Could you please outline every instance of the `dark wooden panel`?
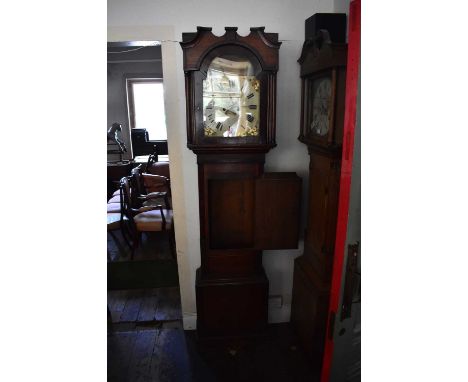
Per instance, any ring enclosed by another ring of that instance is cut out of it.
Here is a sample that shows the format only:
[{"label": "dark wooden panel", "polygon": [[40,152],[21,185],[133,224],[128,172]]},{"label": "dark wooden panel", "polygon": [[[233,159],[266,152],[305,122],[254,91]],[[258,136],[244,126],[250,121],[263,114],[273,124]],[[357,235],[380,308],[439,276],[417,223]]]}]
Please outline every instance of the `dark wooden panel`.
[{"label": "dark wooden panel", "polygon": [[334,129],[334,139],[337,145],[341,145],[343,141],[343,128],[344,124],[345,102],[346,80],[346,68],[340,68],[336,70],[337,81],[336,96],[335,119],[336,129]]},{"label": "dark wooden panel", "polygon": [[297,248],[299,236],[299,229],[300,215],[299,211],[301,196],[301,179],[294,173],[264,173],[261,178],[255,180],[255,247],[258,249],[280,249]]},{"label": "dark wooden panel", "polygon": [[309,199],[309,216],[308,225],[306,229],[305,254],[314,265],[317,271],[324,280],[329,280],[335,241],[336,223],[338,206],[340,165],[341,161],[337,158],[330,157],[312,152],[310,156]]},{"label": "dark wooden panel", "polygon": [[264,337],[258,337],[245,341],[222,341],[209,343],[198,341],[194,331],[186,331],[186,340],[189,353],[192,363],[193,381],[208,382],[245,382],[249,381],[286,382],[317,382],[321,380],[318,370],[311,367],[311,362],[305,356],[289,323],[268,325],[268,335]]},{"label": "dark wooden panel", "polygon": [[309,220],[307,229],[314,252],[319,253],[325,249],[326,227],[327,213],[329,202],[328,196],[330,163],[330,159],[326,157],[322,157],[318,155],[311,155],[311,159],[309,183]]},{"label": "dark wooden panel", "polygon": [[197,330],[203,338],[216,337],[230,337],[246,335],[260,335],[266,327],[268,312],[267,302],[268,294],[268,280],[263,271],[260,275],[249,278],[238,278],[230,280],[200,280],[200,271],[197,271],[196,293],[197,297]]},{"label": "dark wooden panel", "polygon": [[313,269],[303,255],[295,260],[292,297],[291,316],[291,322],[305,350],[311,359],[316,361],[317,365],[321,364],[324,337],[326,329],[327,309],[329,297],[329,285],[321,283],[319,277],[314,273]]},{"label": "dark wooden panel", "polygon": [[262,264],[261,259],[261,251],[255,250],[238,249],[236,250],[212,250],[207,254],[206,259],[207,274],[216,274],[219,278],[228,277],[241,276],[250,275],[257,272],[259,268]]},{"label": "dark wooden panel", "polygon": [[210,247],[227,249],[232,248],[248,248],[253,247],[254,237],[254,179],[213,179],[208,182],[209,191],[210,229]]}]

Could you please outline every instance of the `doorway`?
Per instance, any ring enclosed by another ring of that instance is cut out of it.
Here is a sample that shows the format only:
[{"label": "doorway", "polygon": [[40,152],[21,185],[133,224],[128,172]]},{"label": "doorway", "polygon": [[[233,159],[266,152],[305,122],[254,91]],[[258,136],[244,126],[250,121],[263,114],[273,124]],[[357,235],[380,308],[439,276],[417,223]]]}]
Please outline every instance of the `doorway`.
[{"label": "doorway", "polygon": [[[107,52],[108,127],[117,124],[121,126],[115,138],[122,141],[126,149],[117,159],[114,152],[109,153],[109,132],[108,137],[108,196],[108,222],[107,245],[108,314],[113,330],[134,328],[140,325],[160,327],[166,323],[181,326],[181,317],[180,297],[172,208],[168,150],[164,106],[164,88],[161,45],[159,41],[123,41],[108,43]],[[144,180],[146,173],[166,180],[164,187],[153,192],[161,194],[161,199],[153,198],[142,201],[151,192]],[[127,187],[126,191],[121,182],[125,177]],[[109,225],[110,215],[115,219]],[[158,225],[163,219],[164,227]]]}]

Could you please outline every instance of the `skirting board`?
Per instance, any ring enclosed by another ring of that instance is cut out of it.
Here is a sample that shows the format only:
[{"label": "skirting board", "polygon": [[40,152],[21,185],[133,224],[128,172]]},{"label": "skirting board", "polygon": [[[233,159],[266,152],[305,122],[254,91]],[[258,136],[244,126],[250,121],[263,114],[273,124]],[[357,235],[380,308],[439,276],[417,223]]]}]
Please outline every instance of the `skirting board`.
[{"label": "skirting board", "polygon": [[269,307],[268,312],[268,322],[269,324],[276,323],[283,323],[288,322],[290,321],[291,311],[291,305],[289,304],[284,303],[281,308],[273,307]]},{"label": "skirting board", "polygon": [[197,316],[197,314],[195,313],[183,313],[183,329],[186,330],[196,330]]},{"label": "skirting board", "polygon": [[[291,304],[285,304],[280,308],[269,308],[268,315],[268,323],[282,323],[290,321],[291,308]],[[195,313],[183,313],[183,326],[184,330],[196,330],[197,314]]]}]

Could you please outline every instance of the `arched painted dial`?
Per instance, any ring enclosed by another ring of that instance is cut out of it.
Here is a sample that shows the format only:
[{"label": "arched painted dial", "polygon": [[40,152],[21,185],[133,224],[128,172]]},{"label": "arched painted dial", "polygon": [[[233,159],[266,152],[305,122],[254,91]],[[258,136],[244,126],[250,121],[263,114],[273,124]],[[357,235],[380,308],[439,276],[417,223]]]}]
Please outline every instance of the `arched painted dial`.
[{"label": "arched painted dial", "polygon": [[205,136],[220,137],[232,137],[255,136],[259,135],[260,97],[260,83],[253,74],[250,62],[245,60],[235,61],[217,57],[212,62],[207,72],[207,76],[203,83],[203,119]]},{"label": "arched painted dial", "polygon": [[312,86],[311,93],[313,101],[312,102],[311,118],[309,127],[312,134],[315,134],[320,136],[324,136],[329,132],[331,100],[331,79],[328,77],[323,77],[313,81]]}]

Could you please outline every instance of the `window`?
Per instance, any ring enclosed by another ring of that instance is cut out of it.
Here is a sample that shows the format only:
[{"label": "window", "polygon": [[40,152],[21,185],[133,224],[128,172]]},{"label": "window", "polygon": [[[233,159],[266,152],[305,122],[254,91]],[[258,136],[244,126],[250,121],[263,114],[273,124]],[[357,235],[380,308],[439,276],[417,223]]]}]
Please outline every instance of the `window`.
[{"label": "window", "polygon": [[127,79],[127,91],[130,122],[131,128],[146,129],[148,133],[149,140],[167,140],[167,135],[165,119],[164,100],[163,83],[162,79],[146,79]]}]

